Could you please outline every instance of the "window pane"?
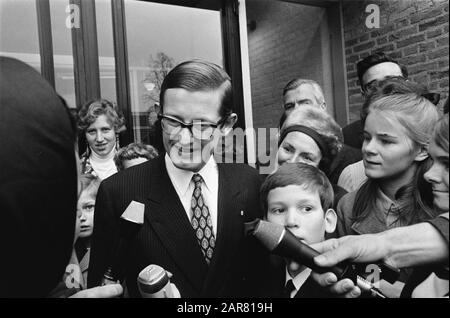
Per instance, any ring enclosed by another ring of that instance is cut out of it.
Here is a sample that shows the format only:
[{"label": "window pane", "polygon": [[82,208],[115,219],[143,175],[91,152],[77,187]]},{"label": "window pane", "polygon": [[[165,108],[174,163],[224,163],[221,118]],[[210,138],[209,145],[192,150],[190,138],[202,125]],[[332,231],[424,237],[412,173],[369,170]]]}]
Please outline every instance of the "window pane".
[{"label": "window pane", "polygon": [[95,3],[98,40],[99,65],[100,79],[101,97],[117,103],[116,86],[114,48],[113,40],[112,15],[111,0],[96,0]]},{"label": "window pane", "polygon": [[220,15],[218,11],[169,5],[149,2],[126,0],[125,7],[130,77],[131,98],[135,140],[149,142],[148,137],[150,127],[156,119],[157,106],[159,99],[159,89],[164,75],[173,67],[180,62],[194,58],[207,60],[223,66]]},{"label": "window pane", "polygon": [[40,72],[40,62],[39,43],[37,27],[37,14],[35,1],[23,0],[0,0],[0,55],[14,57],[27,63]]},{"label": "window pane", "polygon": [[[50,0],[50,9],[54,60],[55,80],[55,89],[65,100],[70,108],[74,109],[76,108],[74,71],[71,30],[66,24],[68,18],[70,20],[71,13],[69,0]],[[68,12],[65,11],[69,8]]]}]

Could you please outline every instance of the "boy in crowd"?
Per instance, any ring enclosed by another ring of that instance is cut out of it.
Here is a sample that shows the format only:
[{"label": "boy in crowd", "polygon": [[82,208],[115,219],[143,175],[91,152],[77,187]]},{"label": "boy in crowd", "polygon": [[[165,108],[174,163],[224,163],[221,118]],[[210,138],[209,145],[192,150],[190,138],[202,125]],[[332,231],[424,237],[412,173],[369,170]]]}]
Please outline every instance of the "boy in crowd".
[{"label": "boy in crowd", "polygon": [[[337,215],[331,208],[334,196],[333,189],[328,179],[323,172],[313,166],[301,163],[289,163],[282,166],[275,172],[267,177],[261,188],[261,199],[267,221],[284,226],[289,230],[300,240],[308,245],[324,241],[325,234],[334,232],[337,221]],[[327,291],[319,286],[310,276],[310,269],[289,259],[283,259],[273,256],[271,264],[270,274],[267,280],[267,292],[269,297],[300,298],[322,298],[331,296]]]}]

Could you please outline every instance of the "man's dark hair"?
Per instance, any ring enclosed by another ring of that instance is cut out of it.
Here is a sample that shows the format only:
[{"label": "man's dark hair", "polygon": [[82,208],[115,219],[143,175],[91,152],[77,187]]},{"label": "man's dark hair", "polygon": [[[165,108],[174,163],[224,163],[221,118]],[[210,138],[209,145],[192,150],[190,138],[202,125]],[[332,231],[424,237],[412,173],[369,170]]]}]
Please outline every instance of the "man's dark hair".
[{"label": "man's dark hair", "polygon": [[428,99],[426,96],[430,94],[426,86],[409,80],[398,78],[389,78],[384,80],[379,81],[368,91],[364,102],[361,111],[361,119],[364,121],[368,114],[367,112],[370,105],[373,101],[382,97],[392,95],[413,94],[424,97]]},{"label": "man's dark hair", "polygon": [[164,107],[164,97],[166,89],[177,88],[181,88],[190,91],[212,91],[222,89],[223,93],[219,113],[222,118],[225,118],[232,113],[232,91],[231,80],[227,73],[219,66],[209,62],[198,60],[194,60],[181,63],[171,70],[165,78],[161,86],[160,95],[160,99],[161,113]]},{"label": "man's dark hair", "polygon": [[395,60],[390,57],[383,52],[379,51],[368,56],[362,60],[357,63],[357,74],[360,85],[362,89],[364,89],[363,80],[362,81],[363,76],[369,68],[381,63],[390,62],[397,64],[400,67],[402,74],[405,79],[408,77],[408,73],[406,67],[401,65]]}]

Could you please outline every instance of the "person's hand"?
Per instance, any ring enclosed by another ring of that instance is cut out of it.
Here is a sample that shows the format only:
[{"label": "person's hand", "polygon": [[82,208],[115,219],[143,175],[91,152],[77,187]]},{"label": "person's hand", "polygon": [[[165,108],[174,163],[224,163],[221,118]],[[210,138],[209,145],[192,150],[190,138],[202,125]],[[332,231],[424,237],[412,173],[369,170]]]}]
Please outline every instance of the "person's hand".
[{"label": "person's hand", "polygon": [[172,289],[172,293],[173,297],[171,298],[181,298],[180,292],[179,291],[175,284],[171,283],[170,285]]},{"label": "person's hand", "polygon": [[95,287],[83,290],[80,291],[70,297],[71,298],[113,298],[118,297],[123,294],[123,289],[121,285],[119,284],[110,284],[108,285]]},{"label": "person's hand", "polygon": [[[368,235],[347,236],[337,239],[331,239],[311,246],[322,254],[314,258],[315,263],[322,267],[331,267],[345,260],[349,260],[355,262],[365,262],[378,261],[387,257],[387,250],[380,236],[375,234],[366,234]],[[329,291],[342,297],[351,298],[360,297],[361,291],[350,279],[342,279],[338,281],[336,275],[330,272],[321,274],[312,272],[312,277],[317,283],[323,287],[327,287]]]},{"label": "person's hand", "polygon": [[346,236],[336,239],[331,239],[312,245],[312,247],[322,254],[314,258],[317,265],[325,267],[333,266],[345,260],[349,260],[355,262],[369,262],[382,260],[387,258],[388,250],[386,245],[381,235],[379,234],[364,234],[366,235]]},{"label": "person's hand", "polygon": [[[180,292],[179,291],[175,284],[171,283],[170,282],[170,286],[172,290],[172,298],[181,298]],[[170,280],[173,276],[172,272],[166,271],[168,275],[168,276]]]}]

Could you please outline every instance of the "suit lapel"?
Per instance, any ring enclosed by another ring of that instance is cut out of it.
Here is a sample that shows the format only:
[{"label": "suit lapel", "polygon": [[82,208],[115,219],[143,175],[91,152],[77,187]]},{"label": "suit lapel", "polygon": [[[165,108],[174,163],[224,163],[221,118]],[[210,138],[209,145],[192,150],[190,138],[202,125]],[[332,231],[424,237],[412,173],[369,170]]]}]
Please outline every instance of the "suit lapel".
[{"label": "suit lapel", "polygon": [[325,290],[327,289],[322,288],[319,284],[315,282],[311,276],[310,275],[307,279],[297,292],[294,298],[329,298],[333,296]]},{"label": "suit lapel", "polygon": [[149,224],[154,230],[167,250],[171,255],[176,263],[196,289],[200,291],[204,282],[208,269],[207,265],[204,259],[191,225],[187,217],[182,204],[170,180],[165,167],[164,158],[158,162],[153,172],[151,191],[146,202],[145,216]]},{"label": "suit lapel", "polygon": [[285,285],[286,275],[286,264],[282,257],[273,254],[269,256],[269,265],[264,275],[261,279],[265,281],[264,285],[263,297],[279,298],[283,297],[283,293]]},{"label": "suit lapel", "polygon": [[242,236],[243,236],[243,229],[241,212],[237,203],[242,201],[238,196],[244,195],[239,187],[232,186],[238,184],[232,179],[238,176],[233,176],[227,168],[222,164],[218,164],[219,179],[218,196],[218,205],[217,210],[218,214],[217,231],[217,239],[207,278],[204,287],[203,295],[212,295],[220,289],[220,284],[226,283],[227,279],[225,275],[228,273],[227,269],[231,264]]}]

